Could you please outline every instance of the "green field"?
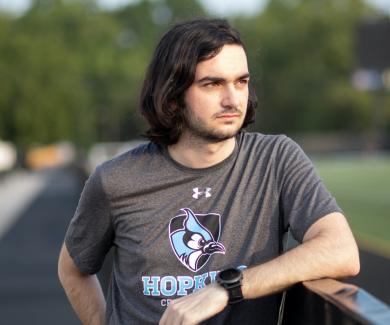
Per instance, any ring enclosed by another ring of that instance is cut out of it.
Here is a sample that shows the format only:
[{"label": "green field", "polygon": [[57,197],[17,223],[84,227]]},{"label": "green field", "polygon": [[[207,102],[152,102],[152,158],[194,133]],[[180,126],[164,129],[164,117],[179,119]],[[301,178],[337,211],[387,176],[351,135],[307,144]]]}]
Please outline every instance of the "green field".
[{"label": "green field", "polygon": [[326,158],[314,158],[313,160],[321,177],[324,181],[327,187],[336,198],[339,204],[344,211],[355,234],[359,241],[359,245],[368,249],[373,250],[390,258],[390,156],[368,157],[370,156],[335,156]]}]

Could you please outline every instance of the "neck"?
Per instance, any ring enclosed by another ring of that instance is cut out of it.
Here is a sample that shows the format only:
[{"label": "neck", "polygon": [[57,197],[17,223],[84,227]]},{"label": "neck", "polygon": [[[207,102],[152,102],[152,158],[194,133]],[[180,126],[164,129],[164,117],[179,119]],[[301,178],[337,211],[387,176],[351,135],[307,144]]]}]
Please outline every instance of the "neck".
[{"label": "neck", "polygon": [[176,144],[168,146],[168,151],[172,159],[187,167],[194,168],[206,168],[217,164],[227,158],[233,151],[235,147],[235,137],[233,137],[223,141],[214,143],[202,139],[190,137],[183,134]]}]

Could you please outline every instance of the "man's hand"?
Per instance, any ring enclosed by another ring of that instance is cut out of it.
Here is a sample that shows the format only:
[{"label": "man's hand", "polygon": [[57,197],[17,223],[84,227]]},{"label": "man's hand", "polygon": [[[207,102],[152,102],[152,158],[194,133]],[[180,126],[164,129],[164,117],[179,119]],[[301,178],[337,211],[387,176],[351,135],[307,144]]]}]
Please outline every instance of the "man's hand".
[{"label": "man's hand", "polygon": [[163,315],[159,323],[161,325],[168,325],[183,324],[181,325],[197,324],[219,313],[227,306],[228,300],[228,294],[226,290],[217,284],[213,283],[194,293],[178,299],[172,300]]}]

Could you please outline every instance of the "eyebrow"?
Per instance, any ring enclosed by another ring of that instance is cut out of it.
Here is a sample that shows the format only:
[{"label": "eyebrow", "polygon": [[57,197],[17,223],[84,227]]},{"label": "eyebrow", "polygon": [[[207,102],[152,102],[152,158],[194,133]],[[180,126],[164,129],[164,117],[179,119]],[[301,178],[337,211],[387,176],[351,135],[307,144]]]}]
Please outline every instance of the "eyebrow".
[{"label": "eyebrow", "polygon": [[[218,77],[206,76],[200,79],[195,81],[195,83],[213,82],[222,82],[226,81],[226,79]],[[250,74],[248,73],[246,73],[240,76],[235,80],[238,80],[245,79],[250,77]]]}]

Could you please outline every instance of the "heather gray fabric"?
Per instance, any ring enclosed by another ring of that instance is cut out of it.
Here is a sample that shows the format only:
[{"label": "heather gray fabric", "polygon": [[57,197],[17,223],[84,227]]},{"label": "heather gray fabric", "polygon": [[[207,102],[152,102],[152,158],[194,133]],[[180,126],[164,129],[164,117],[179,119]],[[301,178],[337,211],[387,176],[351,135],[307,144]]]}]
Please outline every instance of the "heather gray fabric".
[{"label": "heather gray fabric", "polygon": [[[265,262],[279,255],[282,248],[282,235],[289,226],[295,238],[301,241],[307,229],[317,220],[328,213],[341,211],[316,174],[312,164],[296,143],[285,136],[273,136],[254,133],[240,133],[233,153],[221,163],[205,169],[192,169],[181,165],[171,159],[165,150],[151,143],[139,147],[103,164],[91,175],[84,188],[78,207],[67,232],[65,241],[70,254],[81,271],[93,274],[100,269],[106,253],[113,245],[115,250],[113,272],[107,300],[107,324],[157,324],[169,300],[193,292],[214,280],[218,270],[230,267],[248,267]],[[220,314],[209,320],[209,324],[276,324],[280,295],[273,295],[263,298],[247,301],[228,307]]]}]

